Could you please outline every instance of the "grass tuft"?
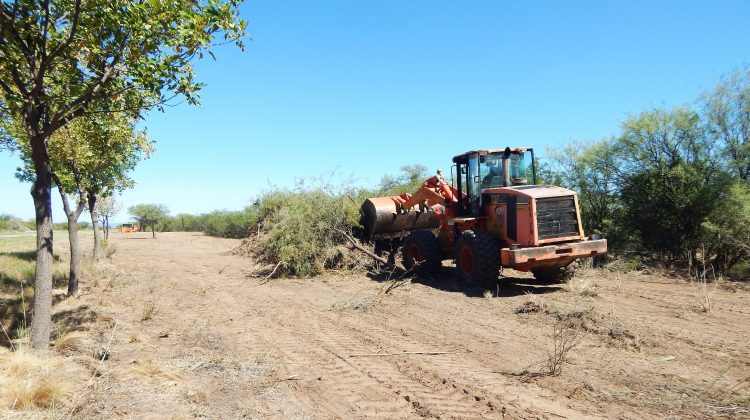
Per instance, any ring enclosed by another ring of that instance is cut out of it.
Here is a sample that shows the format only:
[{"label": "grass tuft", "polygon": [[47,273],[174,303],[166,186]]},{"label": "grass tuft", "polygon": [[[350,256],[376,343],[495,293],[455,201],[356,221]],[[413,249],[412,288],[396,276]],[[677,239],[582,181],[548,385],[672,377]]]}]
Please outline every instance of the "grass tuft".
[{"label": "grass tuft", "polygon": [[87,346],[87,335],[80,331],[72,331],[63,335],[55,341],[54,346],[55,351],[61,354],[67,355],[71,354],[84,352]]},{"label": "grass tuft", "polygon": [[39,355],[24,347],[20,347],[17,351],[11,352],[5,349],[0,349],[0,400],[3,406],[12,410],[47,409],[59,404],[64,404],[75,389],[77,378],[76,372],[66,366],[62,357],[50,355]]},{"label": "grass tuft", "polygon": [[141,317],[141,321],[144,322],[153,319],[159,312],[154,301],[145,301]]}]

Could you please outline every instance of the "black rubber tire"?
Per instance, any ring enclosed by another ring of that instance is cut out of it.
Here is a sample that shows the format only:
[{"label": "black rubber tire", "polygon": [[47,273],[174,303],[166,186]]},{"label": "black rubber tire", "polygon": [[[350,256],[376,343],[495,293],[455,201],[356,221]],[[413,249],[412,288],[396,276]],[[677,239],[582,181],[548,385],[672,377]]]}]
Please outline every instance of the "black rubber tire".
[{"label": "black rubber tire", "polygon": [[467,230],[462,233],[457,243],[455,259],[458,276],[461,281],[469,283],[477,283],[492,282],[498,279],[500,268],[500,251],[498,243],[492,235],[485,231],[477,231]]},{"label": "black rubber tire", "polygon": [[[402,256],[404,267],[408,270],[413,269],[415,274],[422,277],[433,278],[439,275],[442,265],[442,256],[438,240],[432,232],[428,230],[416,230],[409,233],[404,240],[402,248]],[[415,268],[417,262],[421,263]]]},{"label": "black rubber tire", "polygon": [[571,279],[574,275],[577,267],[577,261],[574,261],[565,266],[548,268],[550,267],[533,269],[531,271],[535,278],[540,281],[547,283],[564,283]]}]

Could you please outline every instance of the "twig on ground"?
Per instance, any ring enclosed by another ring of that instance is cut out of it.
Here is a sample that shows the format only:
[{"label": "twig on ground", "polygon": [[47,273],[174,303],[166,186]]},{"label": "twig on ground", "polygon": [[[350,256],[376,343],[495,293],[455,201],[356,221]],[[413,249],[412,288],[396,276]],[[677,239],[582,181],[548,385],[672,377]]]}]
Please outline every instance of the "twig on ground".
[{"label": "twig on ground", "polygon": [[75,401],[71,408],[71,410],[66,419],[71,419],[81,401],[92,384],[94,380],[99,374],[100,369],[107,357],[110,352],[111,345],[114,337],[117,325],[116,321],[114,321],[111,334],[106,347],[105,351],[100,359],[98,364],[93,373],[82,390],[79,396]]},{"label": "twig on ground", "polygon": [[461,351],[407,351],[409,352],[391,353],[371,353],[351,354],[347,357],[363,357],[386,356],[411,355],[436,355],[451,354],[455,354],[464,353]]},{"label": "twig on ground", "polygon": [[264,280],[260,282],[260,284],[264,284],[268,282],[273,276],[281,265],[282,265],[282,261],[279,261],[271,272],[266,276]]}]

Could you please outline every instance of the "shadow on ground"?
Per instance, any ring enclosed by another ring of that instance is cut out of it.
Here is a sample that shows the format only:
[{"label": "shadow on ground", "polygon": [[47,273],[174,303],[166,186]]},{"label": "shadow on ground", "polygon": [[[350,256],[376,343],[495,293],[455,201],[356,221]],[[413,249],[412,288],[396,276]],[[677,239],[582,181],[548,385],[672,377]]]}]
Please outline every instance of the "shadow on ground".
[{"label": "shadow on ground", "polygon": [[[506,277],[500,276],[497,281],[492,282],[468,284],[460,281],[456,273],[454,267],[443,267],[439,277],[433,279],[416,276],[412,278],[412,282],[420,284],[440,290],[450,292],[462,293],[468,297],[485,297],[485,293],[489,292],[494,297],[510,297],[528,294],[536,295],[554,292],[562,290],[560,286],[556,284],[543,283],[534,279],[530,278]],[[380,274],[369,274],[368,276],[375,281],[382,282],[394,279],[389,273],[382,273]]]},{"label": "shadow on ground", "polygon": [[[2,323],[2,331],[0,331],[0,346],[11,348],[12,344],[11,340],[15,340],[24,336],[27,329],[31,326],[33,298],[28,299],[19,297],[15,298],[0,298],[0,323]],[[66,299],[66,293],[57,293],[52,296],[52,302],[53,306]],[[53,316],[53,323],[67,318],[61,317],[59,313]],[[62,314],[71,311],[63,311]]]},{"label": "shadow on ground", "polygon": [[[30,251],[26,251],[6,252],[0,252],[0,256],[7,256],[13,258],[15,258],[26,261],[32,261],[32,262],[36,261],[36,256],[37,252],[34,250]],[[53,254],[53,260],[59,262],[61,257],[57,254]]]}]

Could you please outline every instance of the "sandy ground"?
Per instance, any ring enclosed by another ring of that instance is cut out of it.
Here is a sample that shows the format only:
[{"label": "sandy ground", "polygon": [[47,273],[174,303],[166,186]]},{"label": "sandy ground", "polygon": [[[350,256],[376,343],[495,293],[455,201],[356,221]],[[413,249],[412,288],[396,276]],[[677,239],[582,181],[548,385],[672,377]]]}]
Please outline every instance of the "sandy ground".
[{"label": "sandy ground", "polygon": [[[94,347],[108,348],[111,357],[98,368],[91,362],[92,382],[81,394],[77,418],[573,418],[690,418],[750,416],[750,292],[741,282],[708,286],[713,309],[701,311],[702,290],[680,278],[646,273],[619,274],[588,270],[568,286],[540,285],[521,275],[502,279],[496,284],[468,287],[456,283],[450,269],[438,281],[418,281],[383,293],[388,284],[356,273],[338,273],[314,279],[275,279],[266,283],[247,276],[253,261],[226,253],[240,242],[189,233],[161,233],[153,240],[150,233],[113,234],[114,253],[104,265],[105,278],[84,284],[82,297],[64,302],[65,313],[57,317],[90,330]],[[560,375],[548,375],[556,343],[569,346]]]}]

